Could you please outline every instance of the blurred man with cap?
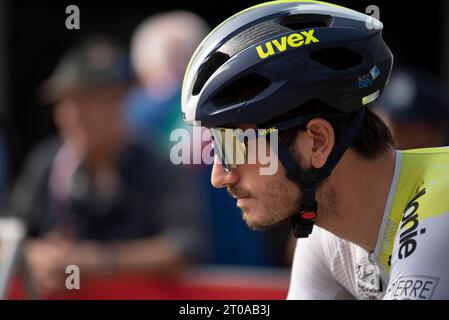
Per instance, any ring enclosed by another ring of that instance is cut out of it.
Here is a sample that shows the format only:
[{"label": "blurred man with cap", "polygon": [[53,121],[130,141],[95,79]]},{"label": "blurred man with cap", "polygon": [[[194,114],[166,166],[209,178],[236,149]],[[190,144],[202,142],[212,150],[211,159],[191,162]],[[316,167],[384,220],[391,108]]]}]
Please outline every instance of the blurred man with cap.
[{"label": "blurred man with cap", "polygon": [[[127,133],[122,118],[122,102],[130,84],[131,79],[125,52],[106,37],[98,36],[89,39],[63,57],[55,72],[43,85],[42,92],[47,102],[54,103],[53,116],[61,137],[43,143],[31,154],[13,192],[9,211],[25,219],[28,225],[28,233],[31,238],[25,245],[25,254],[38,289],[43,293],[62,288],[65,282],[65,267],[73,263],[78,266],[83,274],[108,274],[114,271],[137,271],[156,276],[172,274],[190,262],[199,259],[204,254],[200,218],[202,213],[201,202],[197,200],[191,178],[180,182],[175,179],[181,169],[175,167],[157,155],[133,142]],[[173,194],[177,194],[177,202],[171,201]]]}]

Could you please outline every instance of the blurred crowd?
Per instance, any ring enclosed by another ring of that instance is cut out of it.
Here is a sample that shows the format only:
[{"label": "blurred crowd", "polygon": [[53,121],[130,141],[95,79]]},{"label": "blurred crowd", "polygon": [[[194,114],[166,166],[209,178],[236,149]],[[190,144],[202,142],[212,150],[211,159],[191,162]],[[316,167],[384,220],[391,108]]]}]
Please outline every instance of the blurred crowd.
[{"label": "blurred crowd", "polygon": [[[170,133],[177,128],[189,129],[182,121],[180,110],[180,97],[183,74],[193,52],[209,31],[207,24],[198,15],[185,11],[174,11],[151,16],[139,25],[132,36],[129,50],[107,35],[92,35],[78,42],[62,56],[54,71],[38,90],[39,97],[45,105],[49,105],[57,133],[39,144],[29,154],[17,179],[5,195],[2,215],[18,217],[26,223],[27,237],[23,247],[25,261],[37,292],[43,295],[63,289],[66,277],[65,270],[67,265],[77,265],[84,275],[113,275],[118,272],[137,273],[159,278],[174,277],[190,266],[202,264],[224,264],[270,266],[286,266],[288,261],[284,247],[289,235],[286,227],[274,231],[257,234],[247,230],[233,201],[224,190],[213,190],[209,185],[210,168],[204,165],[188,166],[175,166],[170,161]],[[0,157],[4,153],[0,139]]]},{"label": "blurred crowd", "polygon": [[[288,225],[258,233],[250,231],[242,221],[234,200],[227,195],[225,190],[216,190],[209,186],[210,166],[175,166],[170,162],[169,153],[174,142],[170,141],[170,133],[177,128],[190,129],[183,124],[180,111],[180,98],[183,73],[194,50],[209,31],[207,24],[198,15],[185,11],[174,11],[151,16],[140,24],[133,34],[129,48],[118,45],[113,39],[105,35],[92,35],[76,44],[62,56],[54,71],[38,90],[40,99],[50,106],[57,134],[40,143],[28,156],[17,180],[7,190],[8,152],[0,135],[0,184],[2,215],[18,217],[26,223],[27,237],[23,247],[24,255],[37,291],[44,294],[64,287],[65,267],[70,264],[78,265],[84,274],[108,276],[118,272],[140,273],[157,277],[173,277],[190,266],[201,264],[226,264],[289,267],[294,244]],[[448,145],[449,102],[441,83],[426,71],[405,67],[395,69],[383,98],[373,107],[390,127],[396,137],[398,149]]]}]

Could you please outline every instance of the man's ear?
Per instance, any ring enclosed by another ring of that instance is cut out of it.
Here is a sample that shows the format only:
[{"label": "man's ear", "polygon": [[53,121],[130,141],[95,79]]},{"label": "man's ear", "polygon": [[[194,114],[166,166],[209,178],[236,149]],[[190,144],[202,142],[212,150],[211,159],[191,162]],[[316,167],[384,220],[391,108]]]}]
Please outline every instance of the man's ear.
[{"label": "man's ear", "polygon": [[305,135],[307,136],[310,142],[310,159],[311,165],[315,168],[322,168],[325,164],[330,154],[334,147],[335,143],[335,134],[332,125],[326,120],[322,118],[315,118],[307,122]]}]

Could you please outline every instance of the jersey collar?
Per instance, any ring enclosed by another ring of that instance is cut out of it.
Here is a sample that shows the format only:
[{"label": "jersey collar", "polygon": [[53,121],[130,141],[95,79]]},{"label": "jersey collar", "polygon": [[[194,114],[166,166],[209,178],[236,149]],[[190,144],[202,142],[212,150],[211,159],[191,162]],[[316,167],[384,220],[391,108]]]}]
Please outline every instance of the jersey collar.
[{"label": "jersey collar", "polygon": [[397,224],[390,218],[393,201],[397,190],[402,162],[402,155],[400,151],[396,151],[395,164],[394,173],[385,207],[381,224],[375,249],[369,256],[370,261],[378,265],[383,282],[388,283],[388,276],[390,268],[391,251],[393,247],[394,237],[389,237],[390,233],[394,235],[397,232],[388,232],[388,230]]}]

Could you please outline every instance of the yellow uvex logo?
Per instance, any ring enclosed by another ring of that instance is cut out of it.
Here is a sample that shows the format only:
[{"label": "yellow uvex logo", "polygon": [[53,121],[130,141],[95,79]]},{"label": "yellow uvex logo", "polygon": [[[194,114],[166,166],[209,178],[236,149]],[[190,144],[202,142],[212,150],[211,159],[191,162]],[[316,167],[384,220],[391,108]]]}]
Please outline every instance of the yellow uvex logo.
[{"label": "yellow uvex logo", "polygon": [[[280,37],[280,41],[277,39],[267,42],[263,46],[261,45],[256,47],[257,52],[260,58],[264,59],[275,54],[275,47],[278,52],[284,52],[289,47],[298,47],[312,43],[320,42],[314,35],[314,29],[312,29],[308,31],[303,31],[300,33],[294,33],[287,36]],[[265,46],[265,49],[262,47]]]}]

